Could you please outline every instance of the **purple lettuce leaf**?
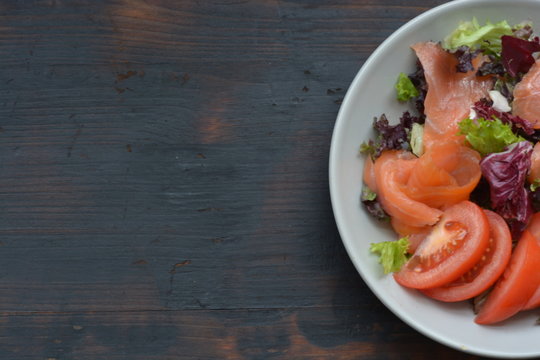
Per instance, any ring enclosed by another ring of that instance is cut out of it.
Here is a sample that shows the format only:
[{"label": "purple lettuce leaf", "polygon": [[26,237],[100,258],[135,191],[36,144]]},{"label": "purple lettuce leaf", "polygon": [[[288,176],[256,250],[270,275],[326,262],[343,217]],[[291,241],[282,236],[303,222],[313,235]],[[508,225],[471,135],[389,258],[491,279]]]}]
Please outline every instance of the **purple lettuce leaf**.
[{"label": "purple lettuce leaf", "polygon": [[512,78],[506,74],[504,75],[506,76],[501,76],[496,82],[494,88],[494,90],[498,90],[508,101],[510,104],[513,100],[513,91],[516,83],[521,80],[521,77]]},{"label": "purple lettuce leaf", "polygon": [[534,129],[532,123],[518,116],[513,115],[507,112],[501,112],[497,110],[492,107],[493,102],[484,98],[474,104],[473,108],[479,117],[483,117],[485,119],[493,119],[493,117],[500,119],[504,123],[511,124],[514,131],[517,132],[521,129],[526,135],[530,135],[534,134]]},{"label": "purple lettuce leaf", "polygon": [[421,121],[419,117],[412,116],[408,111],[405,111],[401,117],[399,123],[395,125],[390,125],[387,118],[384,113],[377,119],[375,117],[373,126],[378,134],[377,140],[371,140],[367,145],[373,149],[372,154],[374,158],[378,157],[384,150],[410,150],[409,137],[413,123]]},{"label": "purple lettuce leaf", "polygon": [[456,71],[462,73],[466,73],[469,71],[474,70],[474,65],[473,67],[472,60],[479,54],[479,50],[471,51],[470,47],[464,45],[459,47],[454,51],[452,53],[456,58],[458,60],[458,64],[456,66]]},{"label": "purple lettuce leaf", "polygon": [[493,75],[502,76],[505,74],[505,70],[503,65],[500,61],[496,60],[491,60],[493,61],[484,61],[478,69],[476,75],[478,76],[482,76]]},{"label": "purple lettuce leaf", "polygon": [[420,114],[419,123],[423,123],[425,119],[425,112],[424,103],[428,88],[427,82],[425,76],[424,70],[419,60],[416,63],[416,71],[413,73],[408,75],[409,78],[417,90],[418,90],[419,94],[414,100],[415,106],[419,114]]},{"label": "purple lettuce leaf", "polygon": [[501,37],[502,45],[502,51],[501,53],[503,65],[509,74],[514,77],[521,73],[526,73],[535,62],[535,59],[532,53],[540,51],[540,43],[537,37],[530,41],[506,35]]},{"label": "purple lettuce leaf", "polygon": [[377,196],[370,188],[364,187],[362,191],[361,197],[361,201],[366,209],[372,216],[381,221],[389,221],[389,216],[384,210],[381,205]]},{"label": "purple lettuce leaf", "polygon": [[526,224],[533,213],[533,210],[530,195],[525,186],[526,177],[531,164],[531,156],[533,148],[531,143],[527,141],[524,141],[509,145],[505,151],[491,154],[482,159],[480,163],[482,173],[490,185],[490,194],[492,209],[508,221],[512,223]]}]

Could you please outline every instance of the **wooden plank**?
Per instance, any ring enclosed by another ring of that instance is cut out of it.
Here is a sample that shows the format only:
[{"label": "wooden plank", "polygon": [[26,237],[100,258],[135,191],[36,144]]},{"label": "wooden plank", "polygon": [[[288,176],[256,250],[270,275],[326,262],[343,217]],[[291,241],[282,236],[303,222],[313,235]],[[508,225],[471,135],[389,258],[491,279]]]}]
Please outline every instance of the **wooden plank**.
[{"label": "wooden plank", "polygon": [[5,316],[0,324],[1,357],[6,358],[29,359],[40,353],[45,359],[161,359],[331,359],[403,359],[406,353],[407,358],[422,359],[432,359],[435,353],[439,359],[479,359],[448,349],[440,353],[440,346],[401,323],[397,323],[389,312],[380,305],[355,308],[313,308],[270,310],[235,310],[217,311],[213,310],[89,313],[76,313],[15,315]]},{"label": "wooden plank", "polygon": [[[405,352],[418,359],[454,358],[459,354],[418,334],[385,309],[361,280],[347,257],[334,223],[328,194],[327,171],[329,143],[337,111],[350,82],[366,58],[389,34],[417,14],[445,1],[366,0],[358,2],[294,1],[32,1],[0,3],[0,191],[0,358],[93,359],[260,359],[264,358],[325,359],[400,359]],[[372,113],[359,121],[371,122]]]}]

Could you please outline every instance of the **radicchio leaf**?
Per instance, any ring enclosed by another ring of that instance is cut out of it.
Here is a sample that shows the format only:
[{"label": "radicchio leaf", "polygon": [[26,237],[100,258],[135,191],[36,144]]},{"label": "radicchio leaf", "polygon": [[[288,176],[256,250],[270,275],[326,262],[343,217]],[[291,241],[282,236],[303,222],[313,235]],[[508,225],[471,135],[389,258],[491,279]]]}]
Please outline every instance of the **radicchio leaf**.
[{"label": "radicchio leaf", "polygon": [[513,130],[517,132],[520,128],[525,134],[530,135],[534,134],[534,129],[531,122],[522,118],[518,116],[513,115],[507,112],[502,112],[497,110],[492,107],[493,102],[484,98],[479,101],[475,103],[473,107],[478,117],[482,117],[486,119],[492,119],[496,118],[500,119],[502,123],[511,124],[513,128]]},{"label": "radicchio leaf", "polygon": [[525,187],[525,182],[528,170],[531,164],[531,156],[533,148],[531,143],[527,141],[523,141],[508,146],[506,151],[498,153],[493,153],[483,158],[480,164],[482,173],[490,185],[490,197],[493,210],[500,214],[502,217],[511,222],[517,222],[521,224],[526,224],[533,212],[532,205],[529,193]]},{"label": "radicchio leaf", "polygon": [[502,43],[502,61],[505,68],[511,76],[516,77],[520,73],[526,73],[530,68],[534,64],[535,60],[532,53],[540,51],[540,44],[537,37],[532,41],[523,40],[512,36],[505,35],[501,37]]}]

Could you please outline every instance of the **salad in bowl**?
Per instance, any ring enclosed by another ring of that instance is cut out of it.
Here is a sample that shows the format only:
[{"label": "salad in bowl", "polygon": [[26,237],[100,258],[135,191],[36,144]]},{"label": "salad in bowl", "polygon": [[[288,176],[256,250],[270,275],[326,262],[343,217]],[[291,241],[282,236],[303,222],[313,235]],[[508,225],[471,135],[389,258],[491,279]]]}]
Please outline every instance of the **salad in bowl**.
[{"label": "salad in bowl", "polygon": [[[384,42],[367,61],[353,82],[345,98],[335,126],[330,157],[330,188],[336,221],[346,249],[362,277],[378,297],[397,315],[423,333],[447,345],[477,354],[492,356],[533,357],[540,355],[538,318],[540,303],[540,112],[540,41],[534,30],[535,17],[540,22],[540,3],[533,1],[502,1],[466,0],[452,2],[431,10],[408,23]],[[359,196],[350,197],[351,190]]]}]

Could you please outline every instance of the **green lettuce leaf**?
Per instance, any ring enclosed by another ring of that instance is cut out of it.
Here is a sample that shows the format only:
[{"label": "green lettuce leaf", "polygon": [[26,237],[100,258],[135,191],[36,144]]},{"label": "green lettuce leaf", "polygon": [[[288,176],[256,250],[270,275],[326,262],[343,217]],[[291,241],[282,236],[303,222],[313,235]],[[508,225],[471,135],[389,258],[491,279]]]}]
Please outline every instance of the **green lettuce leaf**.
[{"label": "green lettuce leaf", "polygon": [[377,198],[377,194],[367,186],[364,185],[362,188],[361,199],[363,201],[373,201]]},{"label": "green lettuce leaf", "polygon": [[417,97],[419,93],[415,86],[406,74],[400,73],[397,81],[395,87],[397,91],[397,99],[400,101],[407,101],[412,98]]},{"label": "green lettuce leaf", "polygon": [[411,132],[410,137],[410,144],[412,152],[417,156],[421,156],[424,152],[423,140],[424,130],[424,126],[418,123],[413,123]]},{"label": "green lettuce leaf", "polygon": [[408,258],[407,250],[409,246],[408,237],[403,237],[396,241],[389,241],[377,243],[372,243],[370,247],[370,251],[379,255],[379,262],[383,267],[385,275],[386,274],[399,271],[403,265],[407,262]]},{"label": "green lettuce leaf", "polygon": [[533,183],[530,184],[530,190],[533,192],[537,191],[540,186],[540,179],[536,178],[538,179],[534,179]]},{"label": "green lettuce leaf", "polygon": [[524,138],[513,133],[512,128],[510,124],[503,124],[500,119],[487,120],[483,118],[472,119],[468,118],[459,122],[460,134],[465,135],[467,140],[473,148],[479,152],[483,156],[489,154],[503,151],[506,146],[525,140]]},{"label": "green lettuce leaf", "polygon": [[377,147],[375,143],[371,140],[368,142],[363,142],[360,146],[359,150],[360,154],[368,155],[372,157],[372,160],[377,152]]},{"label": "green lettuce leaf", "polygon": [[454,50],[462,46],[467,46],[473,49],[480,49],[487,50],[495,54],[501,53],[501,36],[513,34],[512,28],[505,19],[495,24],[488,21],[481,27],[476,18],[473,18],[472,21],[462,22],[449,36],[445,38],[442,45],[445,50]]}]

